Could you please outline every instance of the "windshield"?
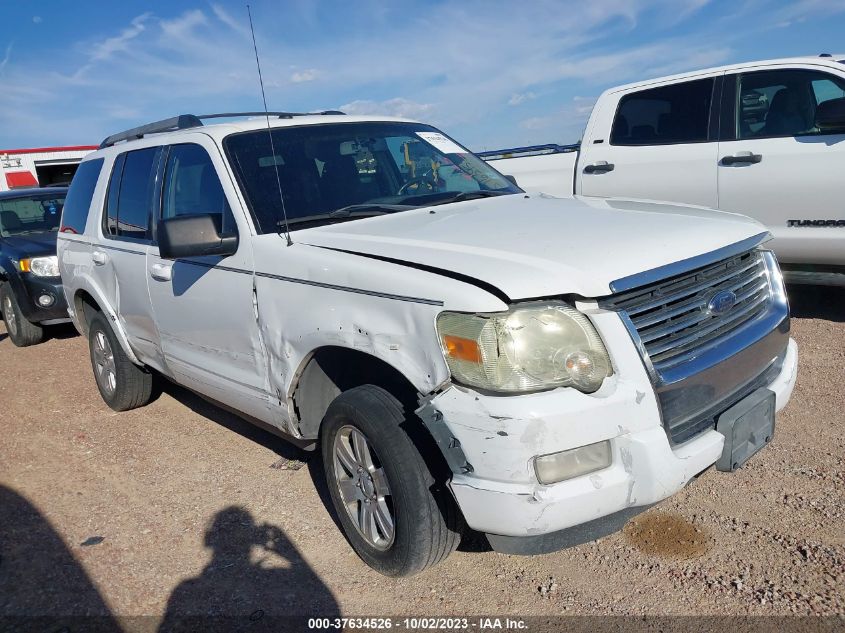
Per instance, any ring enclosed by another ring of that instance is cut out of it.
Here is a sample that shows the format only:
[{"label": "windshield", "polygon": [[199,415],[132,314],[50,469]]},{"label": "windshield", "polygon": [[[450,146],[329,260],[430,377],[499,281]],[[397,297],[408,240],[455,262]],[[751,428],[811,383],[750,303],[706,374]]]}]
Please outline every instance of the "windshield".
[{"label": "windshield", "polygon": [[363,122],[276,128],[272,130],[274,157],[267,129],[234,134],[225,139],[224,147],[260,233],[280,232],[284,226],[282,206],[279,197],[279,184],[283,192],[285,211],[292,228],[302,228],[313,222],[341,221],[374,214],[401,212],[410,208],[446,202],[455,197],[460,199],[522,192],[518,188],[481,160],[431,126],[407,123]]},{"label": "windshield", "polygon": [[59,224],[64,203],[66,197],[53,194],[48,196],[30,196],[18,198],[0,198],[0,235],[5,237],[18,234],[58,231]]}]

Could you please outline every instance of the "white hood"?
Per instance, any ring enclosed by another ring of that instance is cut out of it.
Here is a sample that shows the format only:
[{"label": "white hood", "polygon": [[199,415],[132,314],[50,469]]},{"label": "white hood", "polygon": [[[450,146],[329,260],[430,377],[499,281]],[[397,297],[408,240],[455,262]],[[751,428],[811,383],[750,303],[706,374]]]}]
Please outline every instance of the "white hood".
[{"label": "white hood", "polygon": [[487,282],[514,300],[572,293],[587,297],[609,295],[611,281],[694,257],[766,232],[762,225],[744,216],[693,207],[651,202],[588,198],[557,199],[517,194],[417,209],[295,232],[294,242],[393,259],[448,271]]}]

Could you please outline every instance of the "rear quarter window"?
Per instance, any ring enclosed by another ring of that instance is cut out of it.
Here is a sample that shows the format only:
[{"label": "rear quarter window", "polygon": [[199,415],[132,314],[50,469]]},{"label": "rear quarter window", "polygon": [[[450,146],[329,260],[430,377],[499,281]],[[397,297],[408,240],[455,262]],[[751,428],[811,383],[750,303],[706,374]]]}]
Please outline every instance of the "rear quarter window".
[{"label": "rear quarter window", "polygon": [[87,220],[95,188],[104,162],[102,158],[82,162],[73,178],[65,200],[59,232],[71,234],[83,234]]}]

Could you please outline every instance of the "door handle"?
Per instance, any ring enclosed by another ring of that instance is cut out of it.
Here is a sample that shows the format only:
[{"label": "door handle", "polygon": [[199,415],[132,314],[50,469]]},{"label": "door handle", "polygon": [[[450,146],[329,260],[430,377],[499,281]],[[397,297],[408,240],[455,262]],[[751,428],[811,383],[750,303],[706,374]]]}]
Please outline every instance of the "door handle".
[{"label": "door handle", "polygon": [[108,258],[106,253],[102,251],[96,250],[92,252],[92,260],[95,265],[100,266],[104,265],[106,263]]},{"label": "door handle", "polygon": [[161,281],[170,281],[172,278],[172,265],[168,264],[155,263],[150,268],[150,274],[152,278]]},{"label": "door handle", "polygon": [[614,170],[615,165],[611,163],[604,161],[597,161],[597,162],[584,166],[584,173],[590,174],[601,173],[606,173]]},{"label": "door handle", "polygon": [[762,159],[762,155],[753,153],[748,151],[742,151],[744,152],[739,152],[733,155],[726,156],[721,159],[721,165],[749,164],[755,164],[760,163]]}]

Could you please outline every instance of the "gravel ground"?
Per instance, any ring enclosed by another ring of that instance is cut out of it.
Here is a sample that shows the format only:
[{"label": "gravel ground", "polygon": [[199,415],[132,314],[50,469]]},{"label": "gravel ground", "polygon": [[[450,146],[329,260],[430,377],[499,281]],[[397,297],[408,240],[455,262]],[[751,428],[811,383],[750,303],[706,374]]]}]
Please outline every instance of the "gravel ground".
[{"label": "gravel ground", "polygon": [[270,614],[469,615],[648,614],[652,615],[845,614],[845,371],[845,291],[806,288],[793,291],[793,335],[799,343],[800,371],[792,402],[779,416],[773,443],[734,475],[710,470],[679,494],[628,523],[623,532],[569,550],[538,557],[505,556],[487,550],[482,539],[470,537],[445,563],[411,579],[387,579],[368,569],[353,553],[324,505],[325,492],[319,482],[319,461],[172,385],[147,408],[117,415],[105,406],[96,391],[84,340],[66,328],[41,346],[19,350],[0,332],[0,615],[106,614],[163,616],[184,613]]}]

